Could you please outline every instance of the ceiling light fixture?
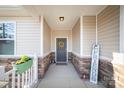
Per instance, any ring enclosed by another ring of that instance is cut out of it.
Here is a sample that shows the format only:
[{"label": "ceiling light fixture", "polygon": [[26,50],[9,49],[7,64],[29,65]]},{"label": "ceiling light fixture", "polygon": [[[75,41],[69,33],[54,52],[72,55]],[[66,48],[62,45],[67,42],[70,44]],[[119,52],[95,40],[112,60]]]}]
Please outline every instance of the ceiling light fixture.
[{"label": "ceiling light fixture", "polygon": [[64,17],[59,17],[60,22],[61,21],[64,21]]}]

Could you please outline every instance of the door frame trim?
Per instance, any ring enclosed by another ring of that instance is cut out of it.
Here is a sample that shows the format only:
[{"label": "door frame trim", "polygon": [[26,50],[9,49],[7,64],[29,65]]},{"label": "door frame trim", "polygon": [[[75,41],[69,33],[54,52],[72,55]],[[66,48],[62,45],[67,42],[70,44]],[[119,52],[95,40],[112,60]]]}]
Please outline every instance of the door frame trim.
[{"label": "door frame trim", "polygon": [[59,38],[65,38],[67,42],[66,46],[67,44],[67,52],[66,59],[67,57],[66,62],[67,64],[68,60],[68,37],[64,36],[58,36],[60,37],[55,37],[55,61],[57,64],[57,51],[56,47],[57,49],[56,43],[56,39]]}]

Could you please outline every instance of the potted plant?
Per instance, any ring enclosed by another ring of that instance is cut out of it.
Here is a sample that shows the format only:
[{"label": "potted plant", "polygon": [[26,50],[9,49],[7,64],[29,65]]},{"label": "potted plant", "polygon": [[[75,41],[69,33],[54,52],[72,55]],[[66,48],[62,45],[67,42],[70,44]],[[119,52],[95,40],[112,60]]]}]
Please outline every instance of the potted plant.
[{"label": "potted plant", "polygon": [[15,64],[14,63],[13,67],[16,71],[17,74],[20,74],[24,72],[30,68],[31,68],[31,67],[33,63],[33,61],[30,57],[26,56],[22,56],[20,60],[17,60]]}]

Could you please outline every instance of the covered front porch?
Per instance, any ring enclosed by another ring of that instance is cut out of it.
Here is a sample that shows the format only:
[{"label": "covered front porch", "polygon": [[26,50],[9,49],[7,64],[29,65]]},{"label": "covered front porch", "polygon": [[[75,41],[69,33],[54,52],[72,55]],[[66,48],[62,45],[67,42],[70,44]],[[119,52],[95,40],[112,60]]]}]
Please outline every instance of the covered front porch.
[{"label": "covered front porch", "polygon": [[[33,87],[38,88],[72,88],[96,88],[115,87],[113,88],[120,87],[124,87],[124,81],[123,83],[124,75],[123,71],[124,63],[124,33],[124,29],[123,25],[124,21],[124,6],[120,6],[106,5],[105,6],[99,5],[94,6],[90,5],[85,6],[81,5],[77,6],[73,5],[69,6],[44,6],[31,5],[27,6],[16,6],[14,10],[9,11],[6,6],[1,6],[1,10],[6,12],[0,12],[0,22],[2,29],[0,35],[0,62],[2,77],[0,77],[2,81],[4,80],[10,83],[4,85],[3,87],[22,88],[26,87],[29,88]],[[94,84],[89,81],[90,77],[91,66],[92,58],[91,51],[92,53],[92,46],[95,44],[100,46],[99,62],[98,75],[98,84]],[[24,72],[20,74],[16,74],[16,69],[13,68],[13,64],[20,59],[22,55],[26,55],[32,59],[33,63],[31,67]],[[7,34],[6,25],[12,27],[12,32]],[[7,11],[11,12],[7,15]],[[11,26],[7,24],[14,24]],[[4,29],[7,35],[4,33]]]}]

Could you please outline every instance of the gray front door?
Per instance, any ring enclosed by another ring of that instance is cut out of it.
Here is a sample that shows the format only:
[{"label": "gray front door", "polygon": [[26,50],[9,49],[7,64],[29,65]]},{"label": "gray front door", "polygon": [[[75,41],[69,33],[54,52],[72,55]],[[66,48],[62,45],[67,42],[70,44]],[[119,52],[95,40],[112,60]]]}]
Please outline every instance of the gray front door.
[{"label": "gray front door", "polygon": [[56,59],[57,63],[65,63],[67,60],[67,39],[65,38],[57,38],[56,41],[56,51],[57,53],[56,54],[57,58]]}]

